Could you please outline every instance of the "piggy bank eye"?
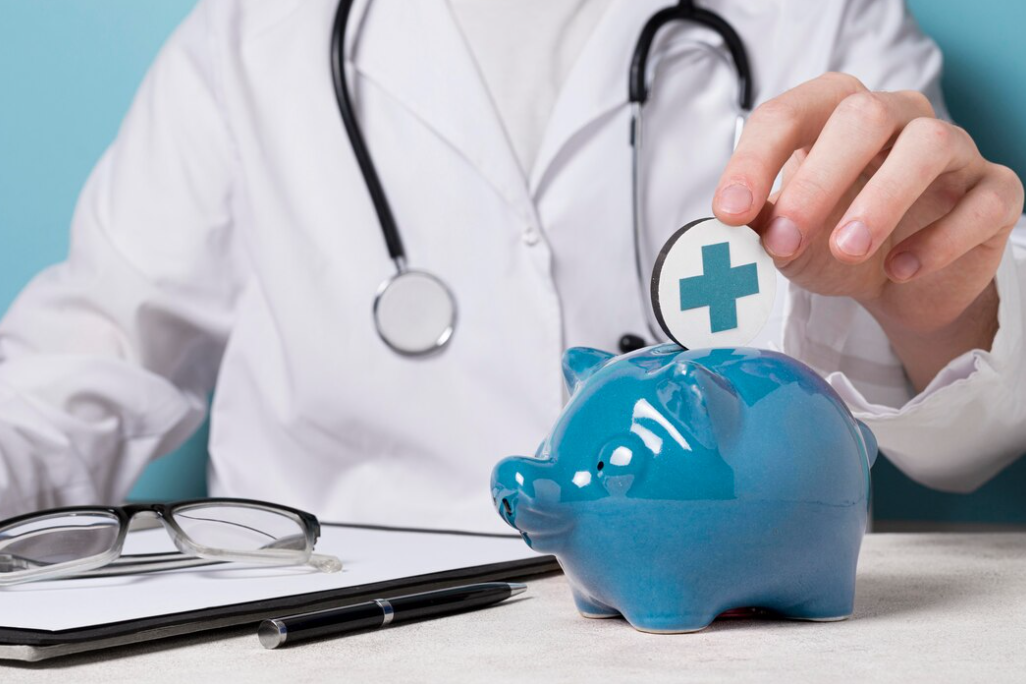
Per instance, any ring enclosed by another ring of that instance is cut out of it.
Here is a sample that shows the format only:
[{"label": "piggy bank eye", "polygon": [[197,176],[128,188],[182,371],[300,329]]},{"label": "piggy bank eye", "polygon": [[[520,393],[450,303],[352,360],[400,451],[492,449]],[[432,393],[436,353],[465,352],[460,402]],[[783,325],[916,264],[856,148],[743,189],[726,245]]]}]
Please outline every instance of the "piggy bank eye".
[{"label": "piggy bank eye", "polygon": [[600,475],[611,476],[638,472],[646,460],[651,457],[651,453],[643,441],[636,434],[629,434],[614,439],[604,445],[600,452],[596,465],[596,470]]},{"label": "piggy bank eye", "polygon": [[624,467],[629,466],[634,457],[634,454],[630,447],[625,445],[614,446],[610,452],[605,455],[605,457],[601,457],[597,464],[596,469],[601,472],[606,466],[607,459],[610,467]]},{"label": "piggy bank eye", "polygon": [[597,479],[611,496],[630,496],[633,487],[643,478],[647,463],[652,457],[652,453],[638,436],[634,434],[620,436],[606,443],[601,449],[596,463]]}]

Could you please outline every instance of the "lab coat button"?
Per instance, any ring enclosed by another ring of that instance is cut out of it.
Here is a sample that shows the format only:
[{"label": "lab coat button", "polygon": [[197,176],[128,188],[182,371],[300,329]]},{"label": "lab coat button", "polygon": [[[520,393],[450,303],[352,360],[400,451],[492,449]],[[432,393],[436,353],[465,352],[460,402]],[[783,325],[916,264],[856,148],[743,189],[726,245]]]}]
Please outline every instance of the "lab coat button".
[{"label": "lab coat button", "polygon": [[522,238],[524,243],[529,246],[535,246],[539,241],[540,237],[538,232],[532,227],[527,227],[522,234]]}]

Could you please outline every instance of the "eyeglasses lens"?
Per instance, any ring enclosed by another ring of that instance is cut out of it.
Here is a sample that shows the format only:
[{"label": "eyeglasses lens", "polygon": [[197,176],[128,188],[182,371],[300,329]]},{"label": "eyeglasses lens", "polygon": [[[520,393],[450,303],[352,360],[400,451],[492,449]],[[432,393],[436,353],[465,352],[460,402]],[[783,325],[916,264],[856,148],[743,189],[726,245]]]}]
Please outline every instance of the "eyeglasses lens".
[{"label": "eyeglasses lens", "polygon": [[217,503],[192,505],[175,509],[172,516],[177,524],[194,543],[213,549],[232,552],[249,552],[271,549],[309,551],[305,527],[296,519],[285,513],[257,507]]},{"label": "eyeglasses lens", "polygon": [[116,543],[119,535],[120,523],[116,516],[100,512],[90,512],[41,517],[0,529],[0,577],[12,577],[19,573],[59,564],[69,564],[84,561],[110,552]]}]

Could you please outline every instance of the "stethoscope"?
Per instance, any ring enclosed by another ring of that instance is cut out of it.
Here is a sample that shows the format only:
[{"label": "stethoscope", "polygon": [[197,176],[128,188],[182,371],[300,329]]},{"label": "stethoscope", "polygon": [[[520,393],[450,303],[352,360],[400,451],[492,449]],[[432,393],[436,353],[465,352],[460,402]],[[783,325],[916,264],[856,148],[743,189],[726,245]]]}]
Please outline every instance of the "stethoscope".
[{"label": "stethoscope", "polygon": [[[340,0],[334,23],[331,44],[331,59],[334,87],[342,120],[376,212],[384,240],[396,272],[381,283],[374,298],[373,315],[378,335],[389,348],[402,356],[421,357],[440,351],[451,341],[457,320],[457,307],[453,292],[441,279],[429,272],[409,267],[400,233],[353,110],[343,60],[346,30],[354,0]],[[739,110],[735,127],[735,147],[752,104],[752,87],[748,59],[741,39],[729,23],[714,12],[696,7],[693,0],[680,0],[677,5],[660,10],[647,21],[639,37],[631,60],[628,79],[631,114],[633,241],[638,289],[649,332],[655,341],[661,338],[649,312],[647,279],[642,262],[642,213],[641,190],[642,112],[652,87],[647,80],[647,64],[657,31],[672,21],[690,21],[708,27],[719,35],[727,46],[737,73],[739,85]],[[624,354],[647,345],[642,337],[629,333],[622,336],[618,347]]]}]

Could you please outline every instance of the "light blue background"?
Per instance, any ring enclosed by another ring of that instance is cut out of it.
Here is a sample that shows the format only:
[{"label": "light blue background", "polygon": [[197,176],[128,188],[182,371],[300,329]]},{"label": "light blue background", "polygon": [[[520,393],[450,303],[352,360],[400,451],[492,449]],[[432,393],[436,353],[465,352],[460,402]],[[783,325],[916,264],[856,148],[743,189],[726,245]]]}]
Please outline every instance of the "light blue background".
[{"label": "light blue background", "polygon": [[[91,167],[111,140],[141,78],[166,36],[196,2],[192,0],[0,0],[0,311],[38,270],[63,258],[67,248],[67,231],[75,200]],[[944,83],[952,115],[973,134],[984,154],[1026,175],[1026,50],[1021,35],[1026,22],[1026,1],[1005,0],[971,3],[955,0],[909,0],[924,29],[940,43],[947,57]],[[874,469],[878,518],[1026,522],[1026,459],[972,496],[942,495],[914,485],[883,460]],[[207,430],[203,428],[184,448],[152,465],[133,492],[133,498],[156,498],[201,495],[206,487],[204,467]]]}]

